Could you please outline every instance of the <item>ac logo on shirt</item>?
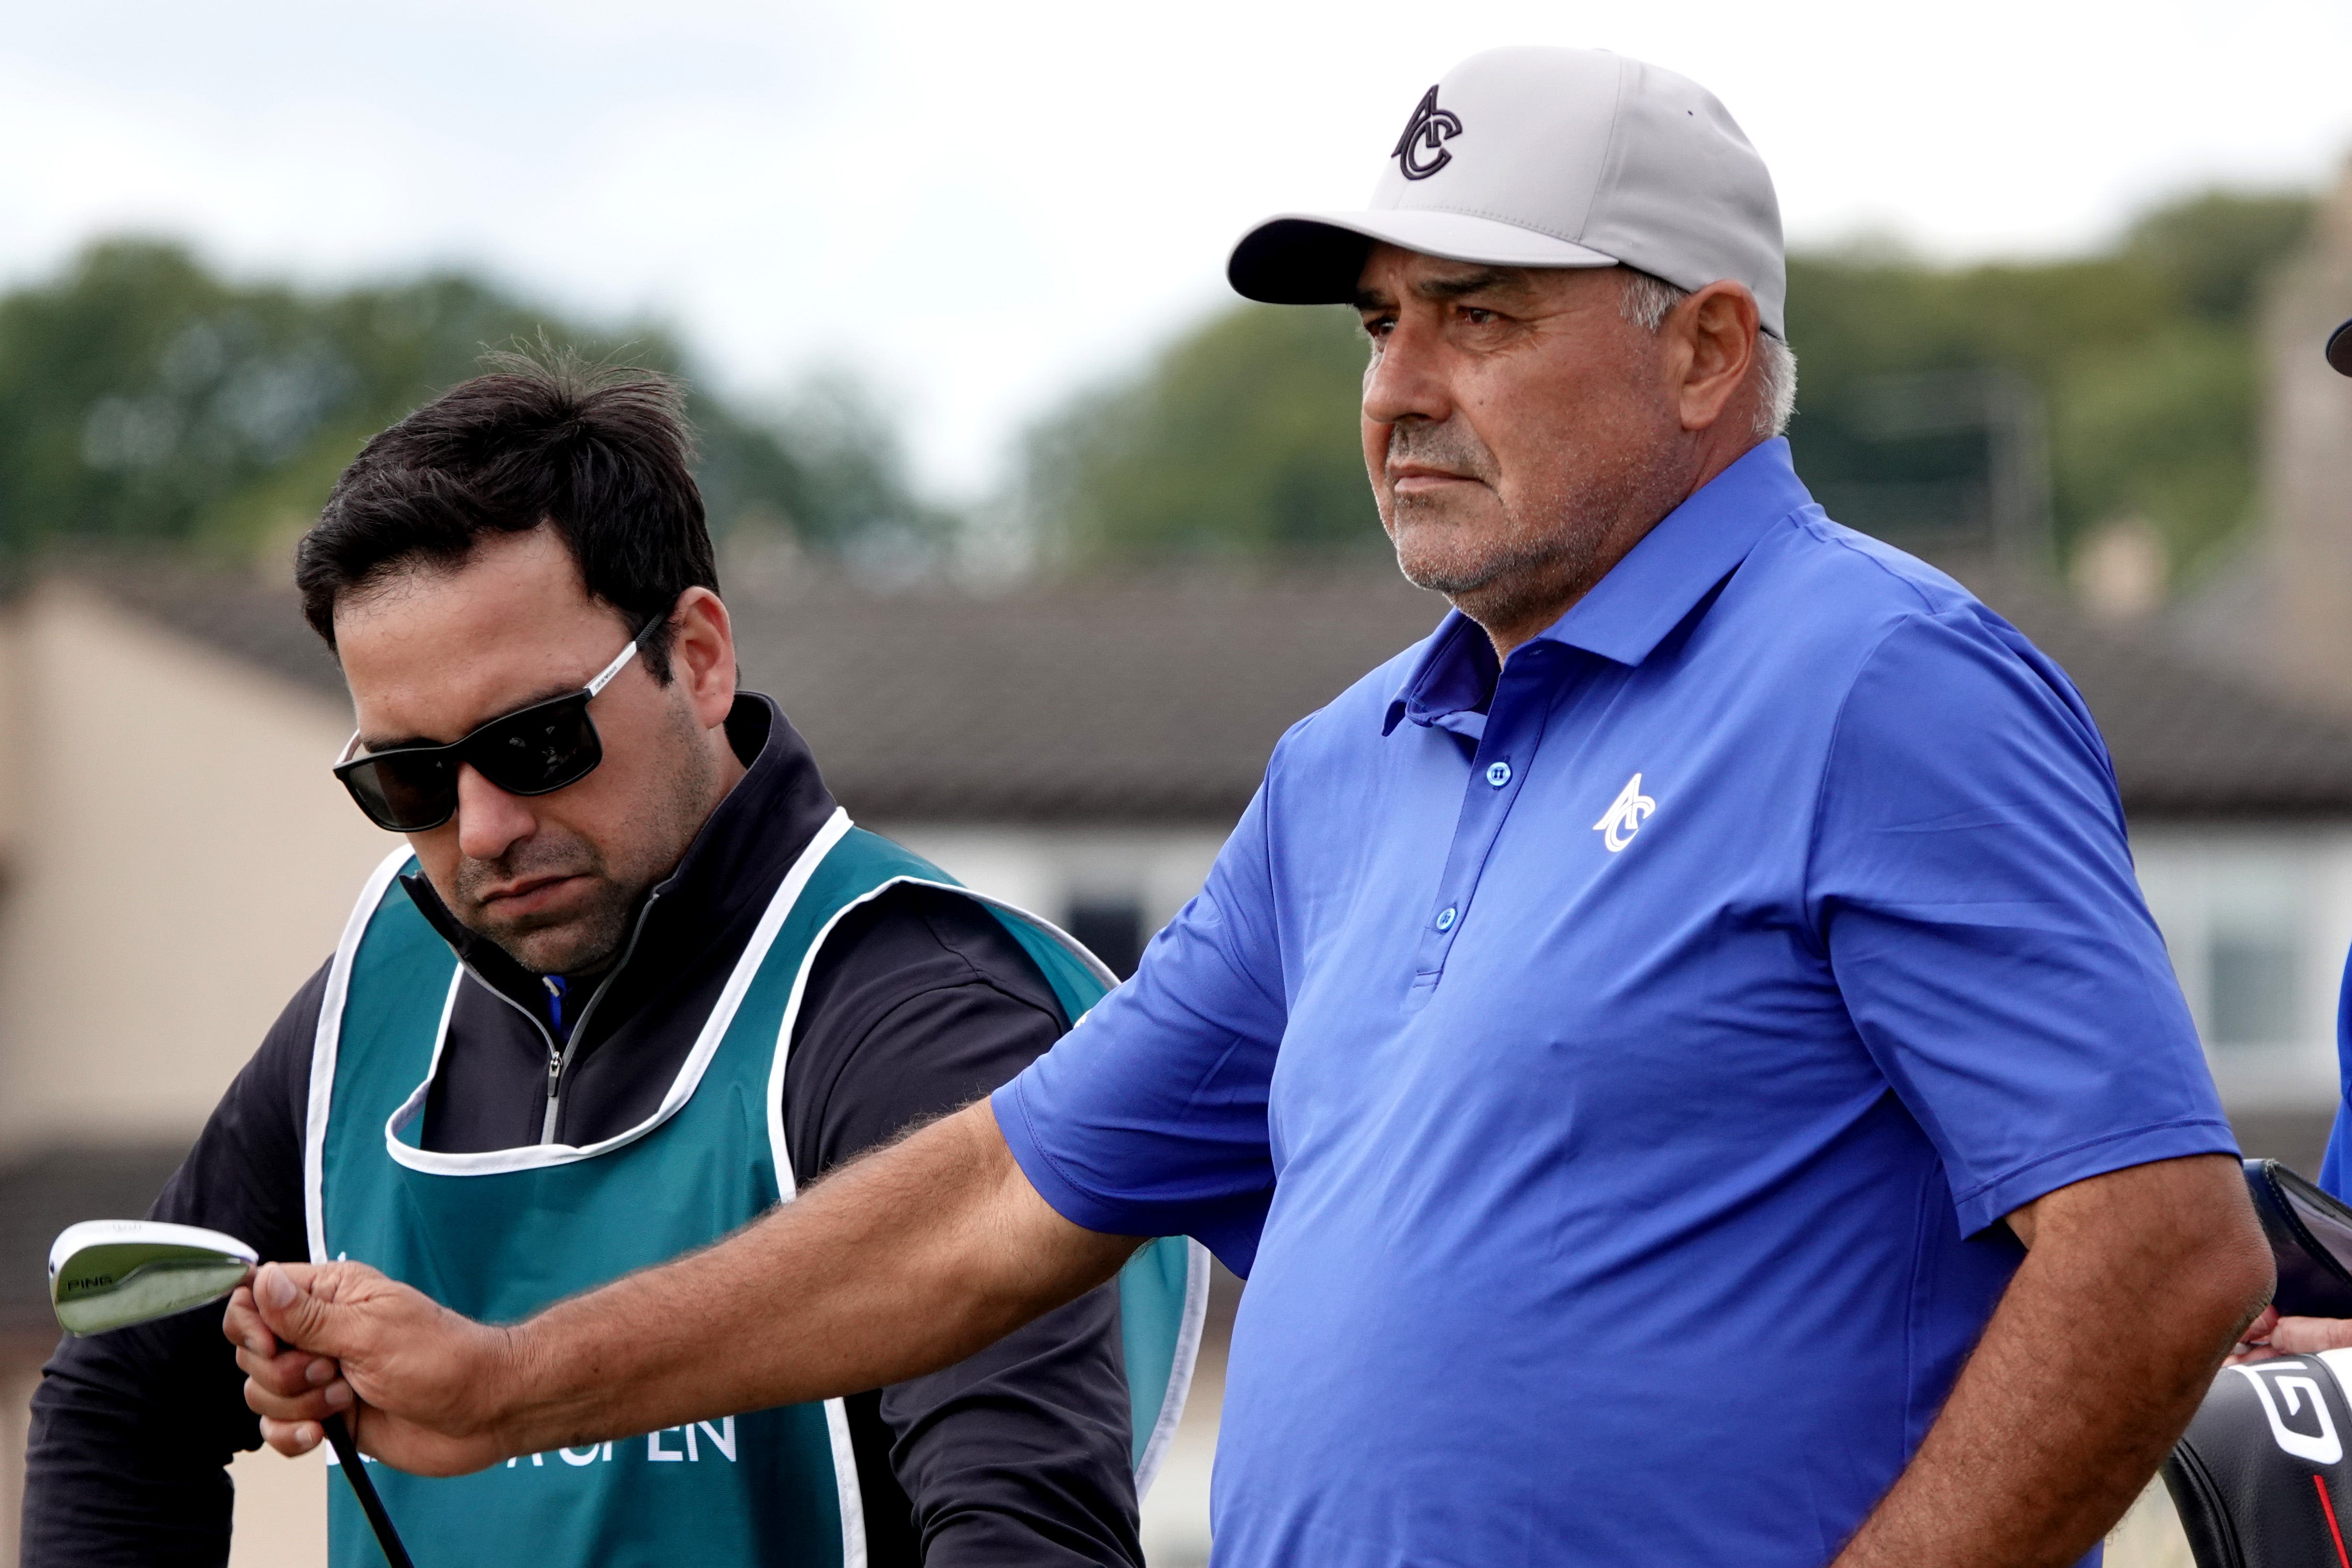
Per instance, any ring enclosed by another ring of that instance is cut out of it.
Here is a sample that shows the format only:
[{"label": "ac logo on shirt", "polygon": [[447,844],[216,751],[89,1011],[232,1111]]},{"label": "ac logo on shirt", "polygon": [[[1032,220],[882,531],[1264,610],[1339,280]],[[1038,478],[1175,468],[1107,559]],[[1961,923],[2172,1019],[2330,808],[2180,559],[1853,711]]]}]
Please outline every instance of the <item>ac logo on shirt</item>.
[{"label": "ac logo on shirt", "polygon": [[1642,775],[1636,771],[1599,821],[1593,824],[1594,830],[1602,832],[1605,846],[1611,853],[1622,852],[1639,831],[1643,820],[1655,810],[1655,800],[1642,792]]}]

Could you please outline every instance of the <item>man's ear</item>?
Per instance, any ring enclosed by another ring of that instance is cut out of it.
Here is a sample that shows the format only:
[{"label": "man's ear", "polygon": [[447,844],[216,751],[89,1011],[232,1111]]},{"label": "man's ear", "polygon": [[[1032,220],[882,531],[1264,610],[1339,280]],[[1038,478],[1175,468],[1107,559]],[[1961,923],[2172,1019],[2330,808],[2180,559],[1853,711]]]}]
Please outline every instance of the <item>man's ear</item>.
[{"label": "man's ear", "polygon": [[669,652],[672,682],[681,685],[704,728],[723,724],[736,696],[738,668],[730,617],[722,601],[710,590],[698,586],[687,589],[671,610],[672,635]]},{"label": "man's ear", "polygon": [[1664,326],[1677,349],[1670,362],[1680,369],[1680,384],[1676,391],[1680,423],[1686,431],[1698,432],[1714,426],[1745,387],[1756,355],[1759,317],[1754,296],[1742,283],[1721,279],[1699,289],[1677,304]]}]

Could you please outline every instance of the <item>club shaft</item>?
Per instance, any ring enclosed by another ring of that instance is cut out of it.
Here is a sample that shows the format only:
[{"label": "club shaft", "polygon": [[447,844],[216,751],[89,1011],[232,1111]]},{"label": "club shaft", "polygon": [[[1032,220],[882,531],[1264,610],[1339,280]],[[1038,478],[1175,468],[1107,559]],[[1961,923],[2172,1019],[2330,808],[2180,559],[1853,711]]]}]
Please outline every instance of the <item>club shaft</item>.
[{"label": "club shaft", "polygon": [[360,1503],[390,1568],[415,1568],[364,1467],[361,1454],[342,1415],[329,1416],[322,1424],[326,1437],[337,1457],[344,1475]]}]

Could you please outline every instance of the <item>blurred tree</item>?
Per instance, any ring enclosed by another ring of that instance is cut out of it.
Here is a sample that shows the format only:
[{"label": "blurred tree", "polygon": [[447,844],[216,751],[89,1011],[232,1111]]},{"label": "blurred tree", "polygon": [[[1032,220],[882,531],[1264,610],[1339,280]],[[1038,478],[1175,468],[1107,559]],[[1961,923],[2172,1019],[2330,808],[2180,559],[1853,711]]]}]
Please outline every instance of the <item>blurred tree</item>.
[{"label": "blurred tree", "polygon": [[2255,305],[2257,287],[2265,272],[2301,244],[2314,218],[2315,202],[2304,194],[2289,193],[2251,193],[2216,187],[2159,206],[2133,224],[2125,235],[2124,257],[2163,278],[2175,296],[2195,314],[2218,321],[2243,321]]},{"label": "blurred tree", "polygon": [[[58,278],[0,296],[0,556],[18,557],[50,541],[176,541],[233,553],[278,552],[314,515],[334,478],[368,436],[478,369],[486,349],[542,341],[677,372],[688,367],[675,341],[656,329],[618,335],[590,329],[459,275],[322,295],[223,281],[174,245],[114,240],[87,249]],[[714,529],[756,517],[821,549],[839,549],[873,529],[927,549],[942,544],[953,520],[911,496],[893,438],[844,382],[811,387],[773,418],[695,388],[689,402],[702,446],[700,473]]]},{"label": "blurred tree", "polygon": [[1937,269],[1906,257],[1864,252],[1791,257],[1789,329],[1801,361],[1801,416],[1790,431],[1801,468],[1834,516],[1904,542],[1933,543],[1952,499],[1982,489],[1988,465],[1984,431],[1886,438],[1879,414],[1895,379],[1930,372],[2009,371],[2034,390],[2047,413],[2051,517],[2062,557],[2100,523],[2138,517],[2155,526],[2176,566],[2189,566],[2217,550],[2249,517],[2254,503],[2262,381],[2253,319],[2263,277],[2303,241],[2315,204],[2303,195],[2210,190],[2162,204],[2136,220],[2106,254],[2081,260]]},{"label": "blurred tree", "polygon": [[1082,394],[1030,436],[1027,454],[1031,507],[1044,525],[1048,549],[1077,565],[1108,559],[1230,556],[1376,549],[1382,539],[1355,434],[1365,350],[1352,311],[1245,305],[1221,314],[1164,350],[1139,378]]},{"label": "blurred tree", "polygon": [[[1800,416],[1790,431],[1801,471],[1836,517],[1909,544],[1933,547],[1983,523],[1996,476],[1996,420],[1905,418],[1929,390],[1947,406],[1979,399],[2032,422],[2035,447],[2047,444],[2051,520],[2062,552],[2096,525],[2124,516],[2147,518],[2183,564],[2213,549],[2246,519],[2252,502],[2261,381],[2252,319],[2263,276],[2302,241],[2313,207],[2303,195],[2212,190],[2153,208],[2098,256],[2057,261],[1939,267],[1883,246],[1790,257],[1790,332],[1801,361]],[[1362,349],[1346,312],[1244,306],[1223,312],[1174,342],[1129,382],[1081,394],[1031,434],[1027,454],[1028,504],[1044,542],[1071,560],[1378,547],[1379,535],[1354,437]]]}]

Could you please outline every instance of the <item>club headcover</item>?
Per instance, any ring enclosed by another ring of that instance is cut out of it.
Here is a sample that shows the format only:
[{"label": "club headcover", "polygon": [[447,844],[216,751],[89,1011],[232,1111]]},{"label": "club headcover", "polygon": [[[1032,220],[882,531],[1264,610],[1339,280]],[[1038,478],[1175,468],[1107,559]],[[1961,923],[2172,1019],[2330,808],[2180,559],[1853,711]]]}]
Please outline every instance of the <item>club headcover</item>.
[{"label": "club headcover", "polygon": [[2228,1367],[2221,1373],[2162,1471],[2199,1568],[2350,1568],[2345,1531],[2352,1520],[2352,1476],[2346,1472],[2345,1434],[2352,1429],[2352,1405],[2347,1405],[2344,1381],[2352,1379],[2352,1351],[2340,1350]]}]

